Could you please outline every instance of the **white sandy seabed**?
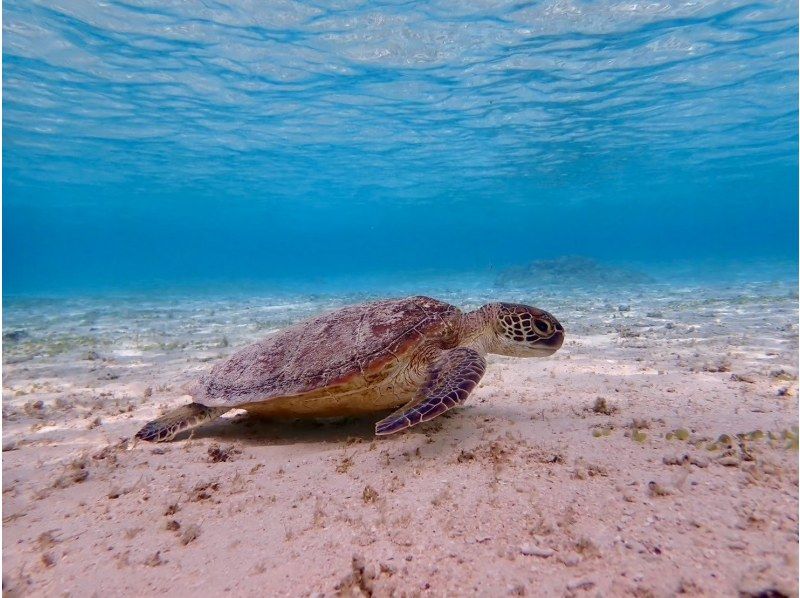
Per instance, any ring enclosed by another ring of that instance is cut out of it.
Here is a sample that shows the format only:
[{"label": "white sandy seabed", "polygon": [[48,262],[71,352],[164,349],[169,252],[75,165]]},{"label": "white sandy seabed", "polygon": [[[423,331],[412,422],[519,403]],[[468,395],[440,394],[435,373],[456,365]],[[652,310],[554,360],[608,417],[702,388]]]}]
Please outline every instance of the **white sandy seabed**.
[{"label": "white sandy seabed", "polygon": [[[283,297],[8,300],[4,307],[3,425],[3,588],[7,596],[216,595],[250,596],[415,595],[737,595],[760,596],[797,595],[798,497],[797,434],[797,295],[794,284],[756,283],[724,287],[665,287],[537,293],[534,303],[557,315],[569,338],[560,352],[544,361],[490,356],[487,375],[464,407],[400,435],[374,440],[372,419],[325,422],[263,422],[235,413],[165,446],[130,442],[133,432],[163,409],[187,402],[180,387],[232,351],[294,321],[365,297]],[[468,309],[490,300],[522,301],[531,295],[519,290],[440,292],[436,296]]]}]

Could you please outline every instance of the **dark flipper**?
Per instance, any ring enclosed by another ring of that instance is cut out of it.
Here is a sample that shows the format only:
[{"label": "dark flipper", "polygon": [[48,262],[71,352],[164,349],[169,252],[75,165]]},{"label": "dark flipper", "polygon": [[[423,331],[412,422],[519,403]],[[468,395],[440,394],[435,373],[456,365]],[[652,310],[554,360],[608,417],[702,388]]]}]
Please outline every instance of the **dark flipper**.
[{"label": "dark flipper", "polygon": [[484,374],[486,365],[484,358],[476,350],[460,347],[443,353],[434,363],[429,371],[428,378],[409,403],[376,424],[376,435],[386,435],[394,433],[422,422],[427,421],[464,402]]},{"label": "dark flipper", "polygon": [[171,440],[181,431],[192,428],[218,417],[229,411],[230,407],[209,407],[195,403],[177,408],[154,420],[149,422],[136,434],[136,438],[154,442],[162,442]]}]

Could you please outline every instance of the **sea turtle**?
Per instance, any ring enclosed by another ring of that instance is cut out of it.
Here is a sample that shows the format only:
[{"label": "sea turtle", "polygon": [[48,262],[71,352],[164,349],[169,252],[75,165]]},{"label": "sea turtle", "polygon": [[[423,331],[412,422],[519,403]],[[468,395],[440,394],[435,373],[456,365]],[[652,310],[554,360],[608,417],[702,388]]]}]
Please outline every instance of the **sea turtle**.
[{"label": "sea turtle", "polygon": [[546,311],[520,304],[491,303],[467,314],[447,303],[423,295],[397,300],[387,300],[346,307],[291,326],[239,351],[201,377],[189,390],[194,401],[146,424],[135,436],[148,441],[169,441],[180,432],[216,418],[236,407],[267,417],[332,417],[398,409],[376,424],[376,435],[388,435],[430,419],[464,402],[484,374],[486,353],[518,357],[538,357],[551,355],[563,345],[564,331],[560,323]]}]

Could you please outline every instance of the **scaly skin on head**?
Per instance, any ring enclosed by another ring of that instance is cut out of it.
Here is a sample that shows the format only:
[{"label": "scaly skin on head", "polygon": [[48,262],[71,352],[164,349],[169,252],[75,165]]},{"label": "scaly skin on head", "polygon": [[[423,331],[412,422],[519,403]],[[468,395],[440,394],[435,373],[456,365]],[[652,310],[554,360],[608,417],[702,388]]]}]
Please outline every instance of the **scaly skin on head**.
[{"label": "scaly skin on head", "polygon": [[515,357],[540,357],[551,355],[562,346],[564,338],[564,330],[560,323],[549,313],[539,309],[521,304],[501,303],[491,303],[463,316],[459,338],[459,345],[473,348],[481,354],[490,353]]}]

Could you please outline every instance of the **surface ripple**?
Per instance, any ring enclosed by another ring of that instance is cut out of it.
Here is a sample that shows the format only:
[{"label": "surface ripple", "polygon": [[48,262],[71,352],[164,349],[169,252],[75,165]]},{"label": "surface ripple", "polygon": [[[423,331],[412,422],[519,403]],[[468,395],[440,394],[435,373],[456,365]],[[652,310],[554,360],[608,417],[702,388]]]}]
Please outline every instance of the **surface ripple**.
[{"label": "surface ripple", "polygon": [[4,72],[5,180],[20,190],[46,182],[124,186],[128,189],[204,188],[246,197],[256,187],[266,194],[295,195],[299,193],[398,194],[411,199],[469,192],[508,194],[527,181],[553,185],[566,178],[584,185],[629,174],[667,178],[676,171],[737,170],[797,161],[797,7],[795,2],[697,1],[508,2],[490,1],[409,3],[403,2],[177,2],[53,0],[47,2],[10,0],[4,4]]}]

